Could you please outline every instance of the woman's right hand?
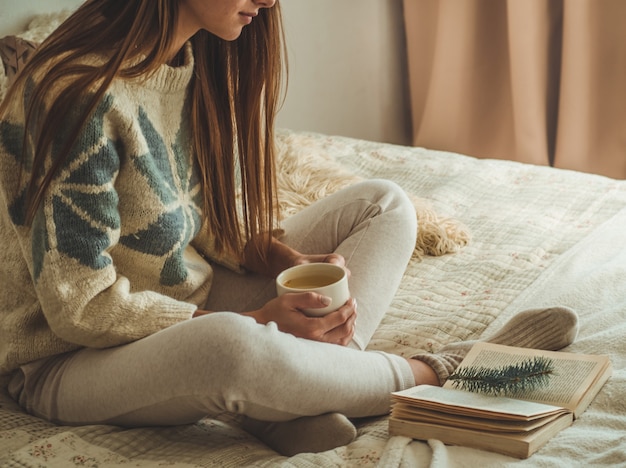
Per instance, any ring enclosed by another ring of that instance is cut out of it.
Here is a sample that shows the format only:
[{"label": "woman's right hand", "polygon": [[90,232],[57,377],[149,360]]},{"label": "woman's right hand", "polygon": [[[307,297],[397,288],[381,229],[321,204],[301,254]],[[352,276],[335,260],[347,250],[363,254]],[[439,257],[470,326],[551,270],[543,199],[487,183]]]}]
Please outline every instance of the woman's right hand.
[{"label": "woman's right hand", "polygon": [[253,317],[259,323],[265,324],[271,322],[275,322],[280,330],[298,337],[316,341],[338,344],[344,346],[350,342],[353,336],[356,317],[356,300],[350,299],[338,309],[322,317],[310,317],[303,313],[302,309],[325,307],[324,297],[317,293],[308,292],[288,293],[273,299],[268,302],[260,309],[242,314]]}]

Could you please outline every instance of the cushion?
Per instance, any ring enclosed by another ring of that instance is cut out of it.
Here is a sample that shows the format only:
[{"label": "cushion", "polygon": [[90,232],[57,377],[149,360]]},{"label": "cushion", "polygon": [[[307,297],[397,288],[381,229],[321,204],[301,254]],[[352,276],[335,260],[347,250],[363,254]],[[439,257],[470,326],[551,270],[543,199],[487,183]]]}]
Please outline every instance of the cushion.
[{"label": "cushion", "polygon": [[7,80],[6,85],[10,86],[16,74],[21,71],[29,57],[35,51],[37,43],[12,35],[0,39],[0,55]]}]

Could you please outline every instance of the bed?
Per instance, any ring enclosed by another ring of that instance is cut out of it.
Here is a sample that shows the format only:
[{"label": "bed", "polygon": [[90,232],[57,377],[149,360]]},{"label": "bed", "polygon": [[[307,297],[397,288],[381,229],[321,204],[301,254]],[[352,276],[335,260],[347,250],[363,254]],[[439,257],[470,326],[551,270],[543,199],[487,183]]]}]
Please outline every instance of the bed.
[{"label": "bed", "polygon": [[[414,200],[421,229],[415,252],[400,287],[369,348],[407,355],[423,350],[435,351],[446,343],[489,335],[518,311],[536,306],[559,304],[573,307],[580,315],[580,335],[567,351],[610,355],[614,368],[613,375],[580,419],[557,435],[527,461],[463,447],[447,446],[436,440],[422,442],[387,434],[387,416],[357,420],[358,438],[347,446],[316,454],[307,453],[288,458],[279,456],[236,426],[229,415],[205,419],[189,426],[128,429],[111,426],[62,427],[54,425],[23,413],[2,388],[0,395],[0,467],[108,467],[117,466],[234,467],[249,466],[314,467],[529,466],[626,466],[626,182],[593,175],[498,160],[483,160],[457,154],[284,129],[278,132],[281,210],[288,215],[328,193],[365,178],[387,178],[400,184]],[[21,36],[38,42],[59,22],[59,15],[38,17]],[[0,76],[0,93],[4,90],[6,77]]]}]

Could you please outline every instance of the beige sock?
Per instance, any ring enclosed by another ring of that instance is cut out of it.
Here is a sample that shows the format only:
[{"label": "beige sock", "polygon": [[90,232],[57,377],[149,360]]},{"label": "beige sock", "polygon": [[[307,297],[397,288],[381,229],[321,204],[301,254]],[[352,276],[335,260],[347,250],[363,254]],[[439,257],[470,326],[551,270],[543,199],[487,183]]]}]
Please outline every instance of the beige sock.
[{"label": "beige sock", "polygon": [[339,413],[329,413],[316,416],[304,417],[284,422],[269,422],[256,420],[249,418],[244,418],[242,422],[242,428],[259,439],[272,449],[284,456],[293,456],[299,453],[315,453],[329,450],[349,444],[356,438],[357,432],[355,427],[347,417]]},{"label": "beige sock", "polygon": [[[548,350],[558,350],[572,343],[577,335],[578,327],[578,318],[574,311],[565,307],[554,307],[545,309],[533,309],[519,313],[506,323],[498,332],[482,341],[511,346]],[[425,353],[412,356],[412,358],[422,361],[431,366],[437,375],[442,386],[445,382],[449,375],[453,373],[477,340],[449,344],[440,349],[437,353]]]}]

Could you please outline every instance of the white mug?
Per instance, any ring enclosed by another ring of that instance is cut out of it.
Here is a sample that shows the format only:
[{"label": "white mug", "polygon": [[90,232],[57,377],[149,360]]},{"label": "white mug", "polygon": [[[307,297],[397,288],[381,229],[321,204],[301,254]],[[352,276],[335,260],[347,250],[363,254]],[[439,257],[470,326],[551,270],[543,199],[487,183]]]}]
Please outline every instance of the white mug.
[{"label": "white mug", "polygon": [[328,263],[310,263],[298,265],[287,269],[278,275],[276,281],[277,292],[278,296],[288,293],[310,291],[316,292],[331,299],[330,305],[320,308],[313,308],[303,309],[304,313],[310,316],[322,316],[337,309],[345,304],[350,297],[348,285],[348,276],[346,270],[340,266]]}]

